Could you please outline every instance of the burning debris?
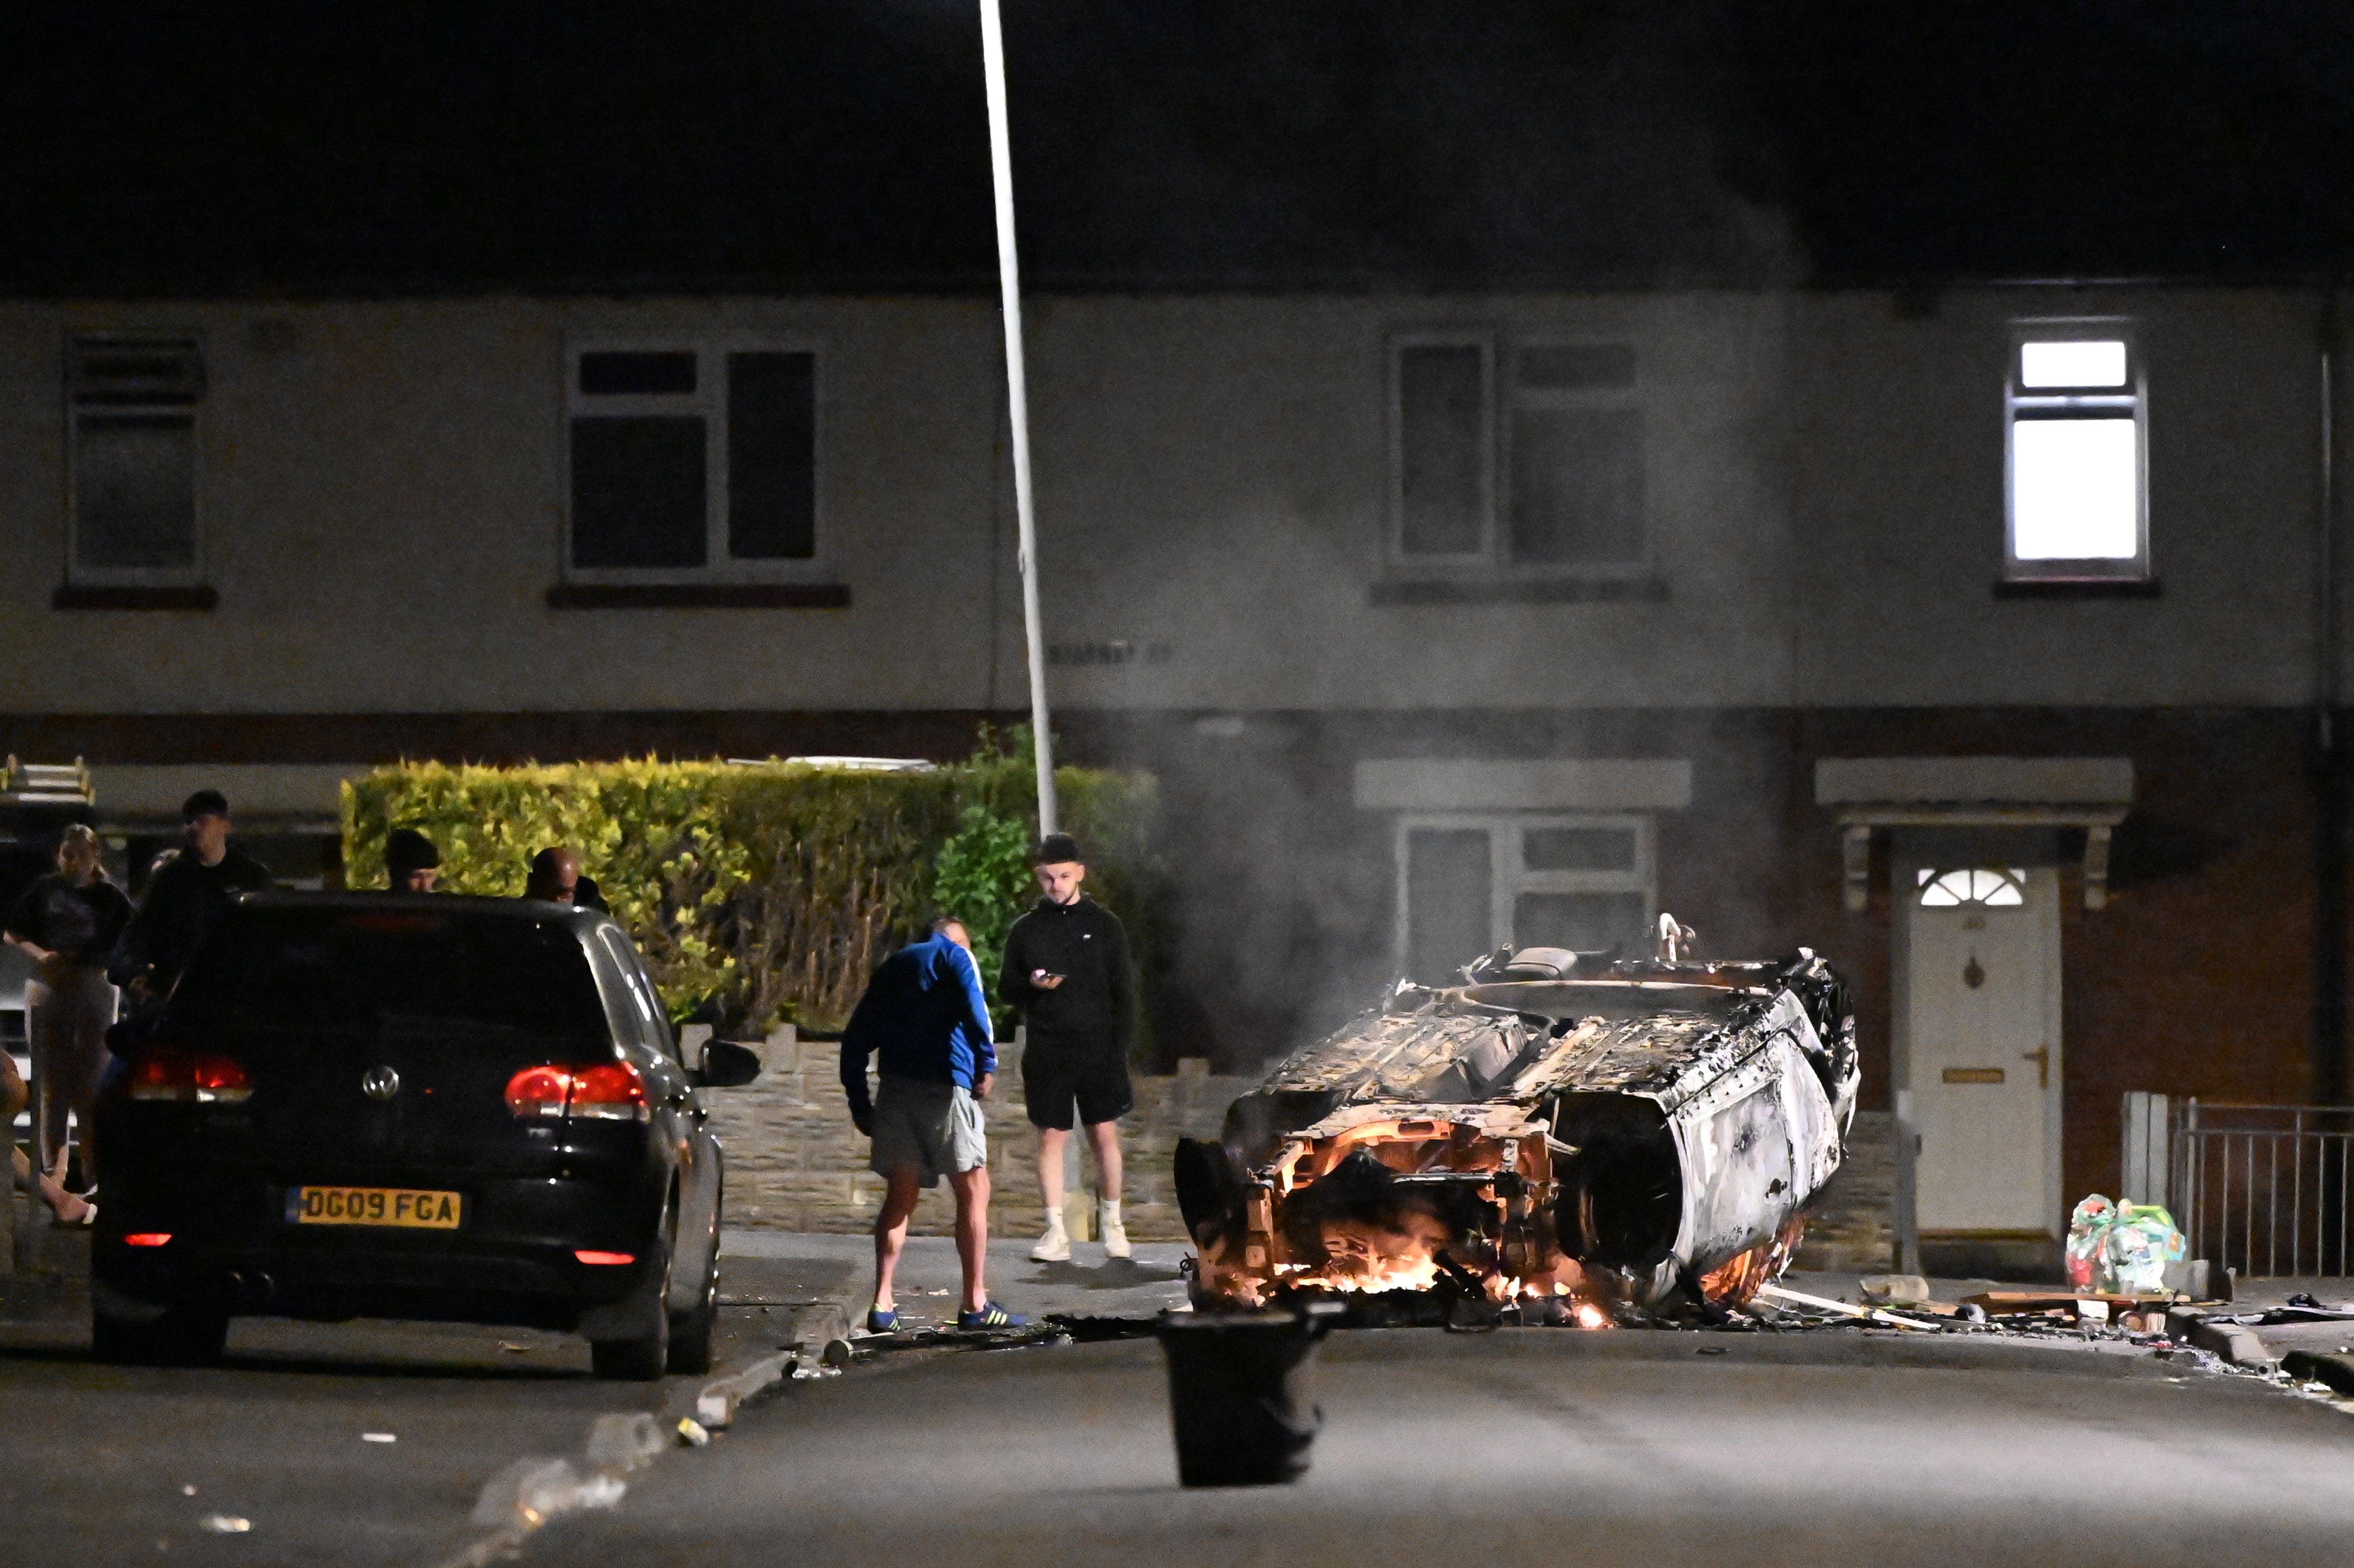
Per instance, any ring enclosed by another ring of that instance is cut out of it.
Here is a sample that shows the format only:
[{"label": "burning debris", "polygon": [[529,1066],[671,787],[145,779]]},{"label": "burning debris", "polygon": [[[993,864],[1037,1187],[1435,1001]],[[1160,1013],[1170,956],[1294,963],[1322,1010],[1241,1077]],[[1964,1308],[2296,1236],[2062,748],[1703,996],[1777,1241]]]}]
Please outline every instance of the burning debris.
[{"label": "burning debris", "polygon": [[1691,933],[1664,917],[1661,959],[1629,962],[1547,948],[1494,955],[1467,969],[1465,985],[1436,989],[1402,982],[1383,1005],[1287,1060],[1232,1108],[1220,1142],[1182,1141],[1176,1154],[1179,1199],[1200,1255],[1192,1290],[1198,1308],[1228,1310],[1300,1298],[1346,1297],[1363,1319],[1408,1321],[1505,1309],[1594,1327],[1681,1298],[1704,1309],[1744,1304],[1781,1271],[1799,1236],[1806,1204],[1840,1165],[1859,1077],[1852,1019],[1844,982],[1810,950],[1780,961],[1701,963],[1681,957]]}]

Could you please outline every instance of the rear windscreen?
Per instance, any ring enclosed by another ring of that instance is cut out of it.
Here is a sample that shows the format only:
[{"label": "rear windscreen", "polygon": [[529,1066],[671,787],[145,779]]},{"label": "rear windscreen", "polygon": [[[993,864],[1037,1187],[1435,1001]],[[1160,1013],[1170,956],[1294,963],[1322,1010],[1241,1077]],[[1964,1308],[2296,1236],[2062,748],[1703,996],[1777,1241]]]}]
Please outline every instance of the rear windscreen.
[{"label": "rear windscreen", "polygon": [[563,927],[452,914],[248,908],[234,913],[211,933],[174,993],[169,1012],[175,1022],[210,1031],[286,1029],[398,1034],[426,1033],[606,1041],[610,1033],[589,965],[578,938]]}]

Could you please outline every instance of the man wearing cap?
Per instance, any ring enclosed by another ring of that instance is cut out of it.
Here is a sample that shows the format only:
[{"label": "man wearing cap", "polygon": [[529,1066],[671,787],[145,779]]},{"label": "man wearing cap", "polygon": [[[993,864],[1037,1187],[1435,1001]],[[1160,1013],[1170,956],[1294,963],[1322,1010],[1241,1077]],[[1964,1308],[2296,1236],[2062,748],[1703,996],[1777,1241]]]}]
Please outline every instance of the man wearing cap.
[{"label": "man wearing cap", "polygon": [[228,803],[219,790],[201,789],[188,797],[182,809],[186,844],[158,858],[137,911],[127,926],[109,969],[109,978],[120,986],[138,982],[148,997],[159,999],[169,991],[207,932],[239,894],[268,890],[273,884],[264,864],[228,842],[231,825]]},{"label": "man wearing cap", "polygon": [[392,830],[387,836],[385,853],[388,890],[397,893],[432,893],[438,881],[439,853],[429,838],[418,829],[404,827]]},{"label": "man wearing cap", "polygon": [[1119,918],[1079,891],[1087,871],[1079,847],[1071,834],[1047,835],[1033,858],[1041,896],[1036,906],[1014,923],[1007,937],[998,988],[1000,999],[1021,1012],[1027,1028],[1023,1069],[1028,1118],[1039,1130],[1038,1171],[1047,1229],[1029,1255],[1038,1261],[1061,1261],[1072,1255],[1063,1214],[1063,1168],[1067,1139],[1076,1121],[1084,1125],[1097,1164],[1099,1234],[1108,1258],[1132,1255],[1120,1214],[1122,1167],[1117,1119],[1134,1107],[1128,1059],[1133,1027],[1133,992],[1128,941]]}]

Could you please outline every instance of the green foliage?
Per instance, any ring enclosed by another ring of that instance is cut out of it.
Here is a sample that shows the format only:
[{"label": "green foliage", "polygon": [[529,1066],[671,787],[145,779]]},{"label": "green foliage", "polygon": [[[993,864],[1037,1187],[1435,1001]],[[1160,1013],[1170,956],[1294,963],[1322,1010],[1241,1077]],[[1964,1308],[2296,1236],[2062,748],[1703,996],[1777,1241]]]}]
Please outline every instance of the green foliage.
[{"label": "green foliage", "polygon": [[[676,1016],[706,1019],[729,1031],[761,1031],[783,1020],[818,1030],[840,1027],[880,959],[917,932],[935,908],[956,913],[989,941],[982,971],[992,986],[1004,931],[1024,901],[1034,823],[1034,776],[1025,731],[999,737],[984,727],[977,751],[962,761],[923,775],[862,772],[777,762],[756,766],[644,760],[494,768],[415,763],[380,768],[344,787],[344,854],[350,886],[382,886],[385,836],[396,825],[420,828],[441,850],[441,887],[456,893],[519,895],[532,853],[552,844],[571,845],[640,948]],[[1121,915],[1149,970],[1164,950],[1156,782],[1148,775],[1079,768],[1055,770],[1064,823],[1090,847],[1090,892]]]},{"label": "green foliage", "polygon": [[984,985],[994,991],[1007,934],[1034,885],[1031,869],[1031,833],[1021,821],[998,815],[978,803],[963,810],[957,832],[941,847],[934,861],[933,899],[938,913],[954,916],[965,924]]}]

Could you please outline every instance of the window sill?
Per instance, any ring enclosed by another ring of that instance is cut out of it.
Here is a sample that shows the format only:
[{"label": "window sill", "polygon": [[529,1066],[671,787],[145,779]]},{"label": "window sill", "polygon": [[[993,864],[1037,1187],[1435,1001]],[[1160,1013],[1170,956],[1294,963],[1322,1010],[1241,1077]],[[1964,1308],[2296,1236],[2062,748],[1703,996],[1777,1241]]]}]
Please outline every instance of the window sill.
[{"label": "window sill", "polygon": [[561,582],[546,589],[547,607],[556,609],[825,609],[848,608],[851,602],[851,588],[840,583],[774,583],[586,584]]},{"label": "window sill", "polygon": [[211,585],[166,586],[105,585],[68,583],[59,585],[52,593],[51,609],[58,610],[176,611],[210,611],[217,608],[218,596]]},{"label": "window sill", "polygon": [[1996,599],[2060,600],[2121,599],[2154,599],[2162,597],[2161,585],[2156,578],[2053,578],[2050,579],[1997,579],[1992,588]]},{"label": "window sill", "polygon": [[1392,578],[1374,582],[1368,590],[1368,603],[1373,606],[1603,603],[1664,600],[1670,596],[1665,579],[1651,576],[1628,578]]}]

